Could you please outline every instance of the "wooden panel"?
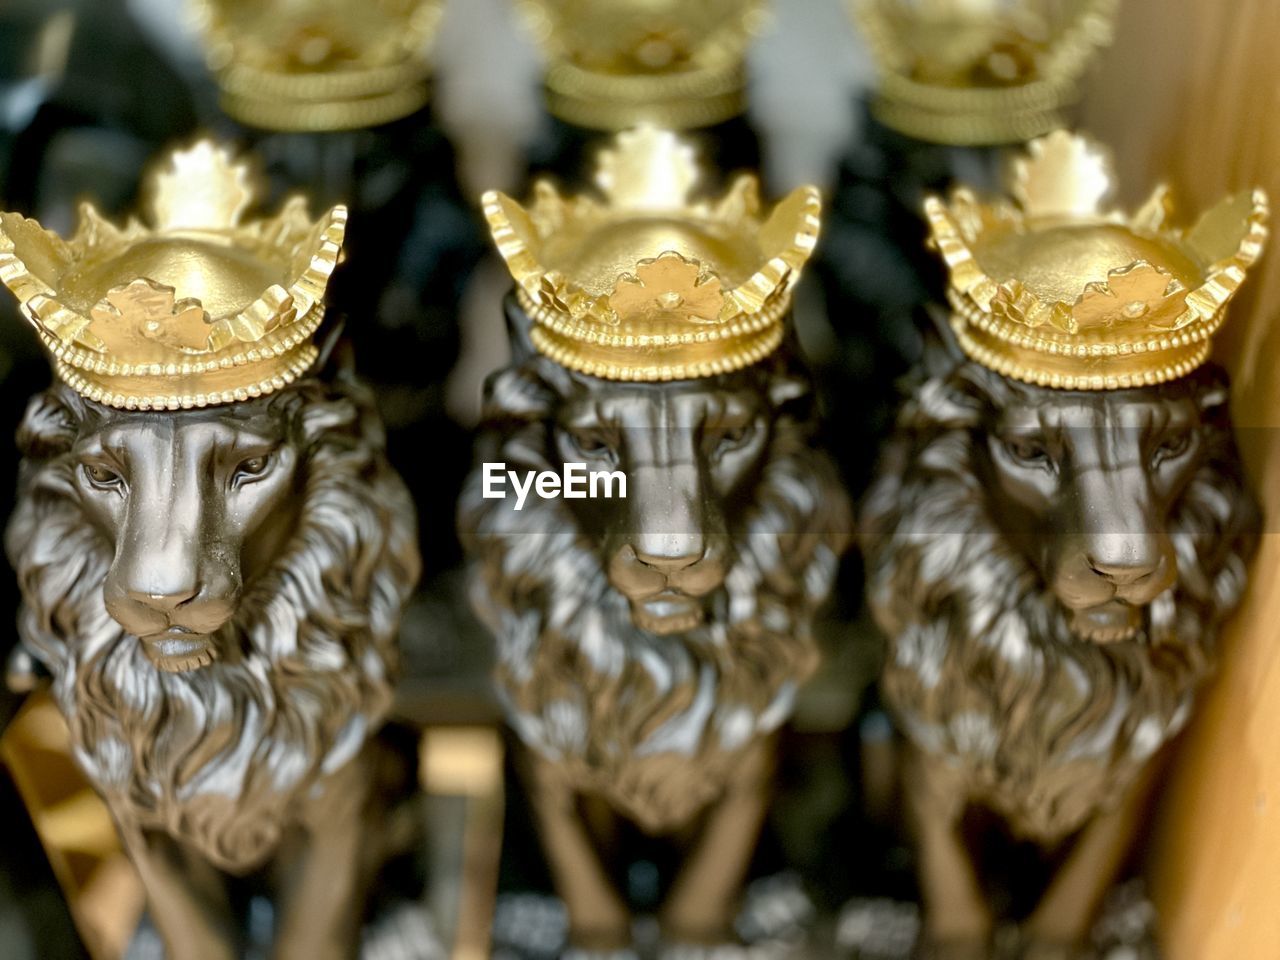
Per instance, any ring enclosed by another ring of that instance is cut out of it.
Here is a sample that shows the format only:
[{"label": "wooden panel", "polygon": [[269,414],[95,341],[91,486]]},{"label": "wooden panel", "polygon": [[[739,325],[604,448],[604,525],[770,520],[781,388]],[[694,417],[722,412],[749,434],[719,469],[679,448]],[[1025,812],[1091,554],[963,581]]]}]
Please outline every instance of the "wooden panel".
[{"label": "wooden panel", "polygon": [[[1153,890],[1160,909],[1168,960],[1273,960],[1280,955],[1280,733],[1280,538],[1269,533],[1263,539],[1244,606],[1223,637],[1221,669],[1175,759],[1174,774],[1162,798],[1154,841]],[[1261,185],[1280,206],[1280,60],[1275,53],[1280,31],[1280,5],[1273,0],[1126,0],[1118,44],[1097,77],[1083,115],[1089,128],[1116,147],[1126,176],[1146,182],[1127,185],[1130,199],[1157,178],[1171,180],[1183,210],[1201,211],[1225,193]],[[1280,253],[1274,246],[1250,279],[1215,350],[1233,373],[1233,403],[1247,466],[1274,529],[1280,530],[1280,305]]]}]

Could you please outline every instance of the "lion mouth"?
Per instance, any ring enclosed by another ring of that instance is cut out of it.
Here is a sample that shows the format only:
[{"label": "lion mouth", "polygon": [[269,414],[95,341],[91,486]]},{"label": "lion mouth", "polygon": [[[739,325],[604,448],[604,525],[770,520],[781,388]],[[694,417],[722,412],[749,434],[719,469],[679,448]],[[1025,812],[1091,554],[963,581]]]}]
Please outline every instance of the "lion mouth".
[{"label": "lion mouth", "polygon": [[703,622],[704,612],[700,601],[696,598],[667,589],[656,595],[632,603],[632,619],[638,628],[654,634],[665,635],[692,630]]},{"label": "lion mouth", "polygon": [[217,649],[209,636],[194,633],[182,627],[173,627],[161,634],[142,638],[144,651],[152,663],[163,672],[178,673],[199,669],[209,665],[217,659]]},{"label": "lion mouth", "polygon": [[1115,643],[1130,640],[1137,636],[1143,627],[1144,608],[1116,599],[1101,604],[1071,611],[1071,631],[1082,640],[1103,644]]}]

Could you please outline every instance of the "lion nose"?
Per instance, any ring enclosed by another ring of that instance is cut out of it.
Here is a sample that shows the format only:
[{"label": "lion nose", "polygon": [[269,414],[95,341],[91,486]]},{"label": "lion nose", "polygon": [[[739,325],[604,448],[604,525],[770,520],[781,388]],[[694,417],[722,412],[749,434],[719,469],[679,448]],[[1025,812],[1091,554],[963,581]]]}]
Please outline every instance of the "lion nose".
[{"label": "lion nose", "polygon": [[697,534],[661,534],[640,537],[633,546],[636,558],[643,564],[666,574],[674,573],[692,566],[702,560],[706,552],[704,537]]},{"label": "lion nose", "polygon": [[1154,568],[1146,564],[1132,565],[1100,561],[1090,558],[1088,564],[1093,572],[1117,585],[1128,585],[1140,581],[1154,572]]},{"label": "lion nose", "polygon": [[1168,546],[1166,538],[1146,534],[1135,536],[1099,537],[1095,539],[1085,554],[1085,562],[1096,575],[1119,587],[1125,587],[1144,584],[1148,581],[1165,579],[1169,568]]},{"label": "lion nose", "polygon": [[130,600],[149,607],[167,612],[171,612],[199,595],[200,589],[196,584],[189,587],[178,588],[172,591],[158,593],[135,590],[127,590],[126,594]]}]

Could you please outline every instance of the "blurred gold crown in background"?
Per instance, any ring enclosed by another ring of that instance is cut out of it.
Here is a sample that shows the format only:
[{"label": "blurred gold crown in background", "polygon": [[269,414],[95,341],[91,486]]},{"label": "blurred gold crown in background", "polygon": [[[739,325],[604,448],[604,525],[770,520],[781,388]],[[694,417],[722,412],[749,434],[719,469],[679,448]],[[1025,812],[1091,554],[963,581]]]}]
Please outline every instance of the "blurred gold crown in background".
[{"label": "blurred gold crown in background", "polygon": [[1064,125],[1063,111],[1079,99],[1078,84],[1096,50],[1110,44],[1119,0],[847,0],[877,65],[880,81],[872,106],[875,116],[886,125],[920,140],[957,145],[978,145],[1026,141]]},{"label": "blurred gold crown in background", "polygon": [[1161,187],[1132,215],[1103,206],[1115,184],[1110,156],[1101,146],[1081,136],[1058,131],[1029,145],[1027,153],[1014,163],[1009,183],[1012,199],[983,204],[967,188],[954,191],[948,204],[933,196],[925,201],[932,239],[949,268],[953,328],[966,355],[1006,376],[1043,386],[1067,389],[1120,389],[1160,383],[1188,374],[1208,358],[1211,336],[1224,322],[1227,305],[1266,244],[1268,207],[1265,196],[1259,189],[1224,199],[1184,232],[1169,225],[1172,206],[1167,188]]},{"label": "blurred gold crown in background", "polygon": [[78,229],[68,241],[15,213],[0,213],[0,279],[16,295],[54,360],[57,375],[83,396],[114,407],[145,410],[189,408],[244,400],[277,391],[306,371],[318,356],[312,338],[324,315],[323,294],[339,258],[346,222],[346,208],[338,206],[313,223],[300,196],[290,200],[276,217],[245,222],[244,213],[258,197],[246,162],[236,161],[229,149],[205,140],[173,152],[144,179],[144,218],[118,227],[104,219],[90,203],[82,204]]},{"label": "blurred gold crown in background", "polygon": [[619,130],[646,123],[678,130],[711,126],[745,111],[745,52],[766,19],[763,0],[519,0],[520,9],[550,61],[545,76],[547,107],[552,114],[567,122],[594,129]]},{"label": "blurred gold crown in background", "polygon": [[756,177],[743,174],[719,200],[692,200],[701,176],[692,146],[672,132],[644,127],[620,134],[598,157],[595,180],[604,202],[587,195],[564,197],[544,180],[535,185],[533,202],[527,209],[498,191],[486,192],[482,203],[493,237],[516,282],[518,301],[533,321],[531,336],[537,350],[568,368],[610,380],[654,381],[705,377],[736,370],[763,359],[782,342],[791,291],[817,240],[821,202],[816,187],[799,187],[763,218]]},{"label": "blurred gold crown in background", "polygon": [[431,67],[426,53],[442,16],[443,0],[255,0],[194,0],[210,66],[220,86],[222,108],[231,116],[253,127],[294,131],[321,131],[372,127],[395,120],[421,109],[429,101]]}]

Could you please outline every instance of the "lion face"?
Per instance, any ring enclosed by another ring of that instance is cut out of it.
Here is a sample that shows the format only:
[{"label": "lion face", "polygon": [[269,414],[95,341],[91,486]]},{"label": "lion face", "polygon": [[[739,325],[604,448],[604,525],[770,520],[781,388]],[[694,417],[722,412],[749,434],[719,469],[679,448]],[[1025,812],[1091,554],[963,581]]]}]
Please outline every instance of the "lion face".
[{"label": "lion face", "polygon": [[628,599],[633,623],[640,629],[661,635],[690,631],[704,621],[706,599],[721,588],[733,561],[730,530],[745,499],[740,493],[756,479],[765,458],[770,430],[767,398],[747,376],[651,385],[596,381],[572,375],[564,383],[553,413],[556,453],[567,462],[585,462],[590,470],[621,470],[627,478],[627,498],[569,500],[583,529],[592,533],[610,584]]},{"label": "lion face", "polygon": [[296,524],[296,476],[300,453],[290,441],[288,424],[280,410],[260,401],[223,408],[156,414],[101,409],[86,418],[72,418],[73,486],[85,513],[114,551],[102,588],[108,613],[129,633],[138,636],[149,659],[161,670],[179,672],[205,667],[219,656],[217,632],[234,618],[246,583],[277,555]]},{"label": "lion face", "polygon": [[1177,582],[1177,559],[1169,533],[1171,519],[1190,481],[1204,465],[1206,414],[1225,400],[1220,392],[1200,390],[1134,390],[1088,393],[1011,385],[990,403],[985,462],[994,511],[1010,538],[1023,545],[1027,557],[1067,613],[1072,632],[1083,640],[1104,643],[1131,639],[1142,628],[1147,605]]},{"label": "lion face", "polygon": [[76,759],[121,826],[175,831],[221,868],[241,872],[262,864],[305,799],[355,756],[390,707],[397,663],[399,615],[419,576],[416,523],[408,492],[387,462],[368,392],[335,367],[333,376],[304,378],[266,397],[210,410],[155,414],[111,410],[58,383],[31,400],[17,436],[23,457],[17,502],[6,533],[6,551],[22,588],[22,644],[50,671],[54,696],[68,722]]}]

